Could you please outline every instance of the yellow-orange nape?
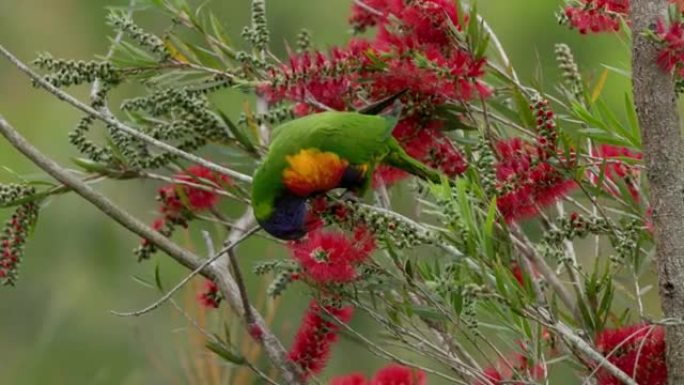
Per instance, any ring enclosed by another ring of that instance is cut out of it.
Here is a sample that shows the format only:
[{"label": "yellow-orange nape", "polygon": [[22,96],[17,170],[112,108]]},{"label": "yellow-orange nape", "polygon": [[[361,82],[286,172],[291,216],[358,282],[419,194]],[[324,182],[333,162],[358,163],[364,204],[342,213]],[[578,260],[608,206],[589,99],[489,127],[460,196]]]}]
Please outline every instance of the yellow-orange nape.
[{"label": "yellow-orange nape", "polygon": [[294,194],[300,196],[308,196],[314,193],[327,191],[339,187],[345,172],[349,164],[345,159],[340,158],[337,154],[330,152],[323,152],[314,148],[301,149],[298,153],[286,157],[286,161],[289,166],[283,172],[283,184]]}]

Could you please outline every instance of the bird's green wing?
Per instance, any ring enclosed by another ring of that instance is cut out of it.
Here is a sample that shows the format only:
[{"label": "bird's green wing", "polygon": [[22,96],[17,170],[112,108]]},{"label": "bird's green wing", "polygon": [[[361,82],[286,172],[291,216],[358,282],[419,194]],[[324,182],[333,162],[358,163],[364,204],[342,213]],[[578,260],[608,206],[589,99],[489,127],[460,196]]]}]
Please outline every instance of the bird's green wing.
[{"label": "bird's green wing", "polygon": [[378,116],[364,115],[354,112],[324,112],[311,115],[288,122],[276,128],[273,133],[268,153],[263,162],[255,172],[252,189],[253,204],[257,218],[269,215],[273,202],[282,191],[284,187],[282,178],[284,170],[288,167],[287,158],[305,149],[313,149],[323,152],[332,152],[351,164],[367,164],[371,167],[389,153],[388,141],[396,120]]}]

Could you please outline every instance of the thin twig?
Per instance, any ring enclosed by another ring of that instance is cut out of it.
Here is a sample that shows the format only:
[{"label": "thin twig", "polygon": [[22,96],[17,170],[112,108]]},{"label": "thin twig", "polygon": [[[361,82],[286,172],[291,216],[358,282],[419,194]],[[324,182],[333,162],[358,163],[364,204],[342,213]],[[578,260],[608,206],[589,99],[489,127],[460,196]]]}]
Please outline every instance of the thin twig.
[{"label": "thin twig", "polygon": [[573,332],[568,326],[561,322],[553,319],[546,309],[538,308],[533,311],[537,316],[531,314],[527,314],[532,318],[536,318],[540,322],[549,328],[555,331],[562,336],[564,340],[593,360],[597,362],[625,385],[639,385],[623,371],[612,363],[590,345],[584,340]]},{"label": "thin twig", "polygon": [[[227,252],[230,254],[233,248],[246,239],[259,229],[259,227],[255,227],[245,232],[241,238],[235,242],[225,247],[217,254],[210,251],[211,256],[183,279],[174,287],[155,302],[144,308],[136,311],[126,312],[109,311],[115,315],[125,317],[136,316],[140,316],[149,312],[157,308],[167,301],[187,283],[209,265],[222,256],[222,254]],[[254,316],[250,313],[250,318],[245,321],[251,325],[254,321]]]}]

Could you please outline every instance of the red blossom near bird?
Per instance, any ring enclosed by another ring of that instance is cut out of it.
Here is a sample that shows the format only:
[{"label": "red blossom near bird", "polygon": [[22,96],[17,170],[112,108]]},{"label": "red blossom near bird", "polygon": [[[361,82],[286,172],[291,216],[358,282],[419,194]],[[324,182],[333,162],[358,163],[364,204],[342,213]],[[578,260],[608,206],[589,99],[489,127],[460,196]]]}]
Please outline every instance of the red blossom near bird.
[{"label": "red blossom near bird", "polygon": [[[171,236],[177,226],[187,227],[188,221],[192,216],[192,214],[213,208],[219,202],[219,195],[215,190],[231,184],[232,180],[227,176],[218,174],[203,166],[196,165],[190,167],[174,176],[173,180],[179,182],[165,185],[158,190],[157,200],[161,203],[159,209],[161,216],[155,219],[152,224],[152,228],[167,237]],[[147,259],[156,251],[156,247],[147,239],[142,239],[140,245],[135,251],[140,260]],[[202,188],[195,186],[203,186]]]},{"label": "red blossom near bird", "polygon": [[563,176],[561,172],[549,163],[539,159],[539,151],[538,147],[519,138],[498,141],[495,147],[499,160],[496,165],[497,188],[500,192],[497,198],[497,206],[500,212],[508,223],[536,216],[539,212],[539,208],[548,206],[569,193],[573,189],[577,187],[575,182]]},{"label": "red blossom near bird", "polygon": [[[160,211],[167,216],[176,216],[185,209],[195,212],[206,210],[212,208],[218,203],[219,195],[210,189],[220,188],[231,183],[230,177],[216,173],[203,166],[197,165],[187,168],[185,171],[174,176],[174,179],[180,183],[169,184],[164,186],[159,189],[159,198],[162,204]],[[207,190],[189,185],[187,183],[198,185],[206,186]]]},{"label": "red blossom near bird", "polygon": [[[459,175],[465,171],[467,164],[460,151],[441,131],[444,122],[428,118],[436,107],[450,101],[464,101],[487,96],[492,92],[480,78],[484,75],[486,58],[477,58],[452,41],[452,26],[460,28],[455,3],[449,0],[375,0],[353,5],[350,21],[359,30],[375,25],[377,29],[372,39],[354,38],[346,46],[333,48],[326,53],[312,52],[291,55],[289,62],[271,72],[269,82],[259,87],[258,92],[272,103],[287,100],[295,102],[294,111],[299,116],[321,111],[322,105],[338,110],[362,106],[365,102],[356,96],[363,94],[368,100],[378,100],[405,90],[402,100],[407,107],[404,118],[397,125],[394,135],[411,156],[441,170],[449,176]],[[382,181],[386,186],[407,177],[405,173],[386,166],[379,166],[374,177],[375,187]]]},{"label": "red blossom near bird", "polygon": [[[641,161],[643,157],[642,153],[632,151],[625,147],[615,146],[614,145],[602,144],[591,154],[605,161],[605,165],[603,171],[605,179],[609,180],[614,183],[621,181],[624,182],[632,198],[638,202],[640,198],[640,193],[638,185],[638,180],[640,172],[639,169],[625,162],[624,159],[631,159],[637,161]],[[620,196],[620,191],[614,186],[604,183],[604,187],[612,194],[616,196]],[[593,184],[598,184],[598,175],[591,173],[590,178]]]},{"label": "red blossom near bird", "polygon": [[359,373],[350,374],[333,378],[329,383],[329,385],[368,385],[368,381],[363,374]]},{"label": "red blossom near bird", "polygon": [[[439,130],[444,126],[441,121],[432,121],[422,122],[419,118],[409,117],[400,121],[393,131],[393,135],[402,145],[410,156],[432,167],[440,170],[450,177],[454,177],[460,175],[468,169],[468,163],[460,150]],[[408,177],[408,173],[386,165],[382,165],[375,171],[373,182],[374,187],[379,186],[381,182],[386,185],[390,185]]]},{"label": "red blossom near bird", "polygon": [[222,299],[221,294],[219,291],[218,287],[214,282],[210,280],[206,280],[204,284],[204,288],[202,292],[198,296],[198,300],[203,307],[210,308],[218,308]]},{"label": "red blossom near bird", "polygon": [[330,356],[331,347],[337,340],[340,327],[334,320],[334,318],[343,323],[348,323],[351,319],[353,312],[353,307],[347,306],[341,308],[329,305],[322,308],[316,300],[312,300],[308,308],[296,335],[292,346],[288,354],[289,359],[301,368],[306,379],[313,375],[317,374],[324,368],[328,361]]},{"label": "red blossom near bird", "polygon": [[[667,370],[665,348],[664,328],[659,325],[652,325],[640,324],[614,329],[607,329],[599,333],[596,338],[596,345],[599,351],[613,364],[631,377],[634,375],[635,382],[641,385],[667,385]],[[617,385],[623,383],[603,367],[599,367],[597,375],[598,385]]]},{"label": "red blossom near bird", "polygon": [[487,380],[479,379],[474,382],[473,385],[524,385],[530,382],[523,380],[529,378],[535,380],[540,380],[544,378],[546,373],[542,364],[534,364],[526,355],[516,352],[505,359],[500,359],[494,366],[485,368],[482,374]]},{"label": "red blossom near bird", "polygon": [[352,237],[348,237],[344,232],[338,231],[333,232],[320,229],[310,232],[304,240],[292,242],[289,246],[293,257],[302,267],[306,276],[311,280],[319,284],[342,283],[350,282],[356,278],[356,266],[364,261],[375,250],[375,241],[371,232],[364,228],[359,228],[354,233]]},{"label": "red blossom near bird", "polygon": [[427,381],[427,377],[423,371],[396,364],[391,364],[378,371],[372,380],[371,380],[369,385],[426,385]]}]

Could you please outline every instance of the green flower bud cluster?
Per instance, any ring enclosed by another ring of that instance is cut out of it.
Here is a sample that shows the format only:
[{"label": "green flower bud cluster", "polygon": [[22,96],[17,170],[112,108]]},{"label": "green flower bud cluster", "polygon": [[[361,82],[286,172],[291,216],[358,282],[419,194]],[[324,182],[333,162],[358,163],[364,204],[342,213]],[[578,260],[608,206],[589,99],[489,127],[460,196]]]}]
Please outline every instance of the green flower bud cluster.
[{"label": "green flower bud cluster", "polygon": [[435,244],[438,240],[438,235],[412,222],[390,212],[351,202],[337,202],[335,209],[336,212],[324,215],[325,220],[337,223],[342,226],[352,230],[361,226],[365,226],[373,230],[378,240],[386,239],[396,248],[408,248],[428,244]]},{"label": "green flower bud cluster", "polygon": [[[75,129],[70,132],[68,136],[70,143],[76,147],[79,152],[95,162],[100,163],[109,164],[113,163],[113,153],[111,149],[97,144],[86,136],[96,119],[90,115],[86,115],[80,120]],[[91,106],[96,109],[102,109],[106,104],[107,95],[113,86],[113,83],[102,82],[100,88],[91,100]],[[108,126],[107,127],[110,134],[117,131]],[[112,141],[118,146],[121,144],[113,140]]]},{"label": "green flower bud cluster", "polygon": [[487,141],[484,137],[481,137],[477,146],[476,149],[478,156],[474,163],[476,169],[479,176],[482,187],[486,194],[490,197],[496,196],[496,186],[497,182],[495,166],[496,160],[492,149]]},{"label": "green flower bud cluster", "polygon": [[142,28],[135,24],[133,20],[122,12],[111,12],[107,17],[108,23],[116,29],[125,33],[130,38],[142,47],[146,48],[153,53],[159,56],[160,60],[163,61],[169,60],[172,56],[161,38],[153,34],[145,32]]},{"label": "green flower bud cluster", "polygon": [[570,47],[566,44],[561,43],[555,45],[556,60],[561,71],[562,72],[563,80],[575,97],[579,98],[582,94],[583,86],[581,76]]},{"label": "green flower bud cluster", "polygon": [[290,283],[299,279],[302,270],[293,261],[273,260],[271,261],[265,261],[256,264],[253,271],[257,275],[264,275],[274,271],[275,276],[267,288],[267,294],[272,297],[276,297],[280,295],[288,288]]},{"label": "green flower bud cluster", "polygon": [[253,48],[258,51],[262,51],[266,50],[269,42],[269,32],[266,17],[265,0],[252,0],[252,15],[251,26],[245,27],[242,32],[242,35],[244,39],[251,43]]},{"label": "green flower bud cluster", "polygon": [[16,205],[12,203],[19,201],[23,199],[31,196],[35,194],[35,188],[28,186],[24,184],[0,184],[0,207],[6,207]]},{"label": "green flower bud cluster", "polygon": [[56,87],[65,87],[87,83],[91,83],[98,79],[100,79],[106,83],[116,84],[120,81],[119,76],[110,62],[57,59],[53,58],[49,53],[41,54],[32,64],[51,73],[43,78]]},{"label": "green flower bud cluster", "polygon": [[631,220],[619,226],[610,223],[607,219],[595,217],[589,218],[585,218],[573,212],[569,216],[558,219],[556,228],[548,231],[545,235],[543,240],[538,247],[541,254],[547,257],[556,258],[562,262],[565,257],[564,249],[561,246],[565,240],[571,240],[575,238],[583,238],[589,235],[609,235],[615,254],[610,256],[612,262],[617,264],[621,263],[628,258],[636,255],[638,246],[638,241],[643,231],[643,225],[637,220]]},{"label": "green flower bud cluster", "polygon": [[[157,139],[167,141],[176,141],[175,146],[185,151],[194,151],[205,145],[209,141],[224,142],[230,139],[230,135],[218,117],[210,110],[210,104],[205,95],[207,89],[192,89],[187,87],[179,89],[171,88],[159,90],[147,96],[131,99],[124,101],[121,107],[124,111],[135,112],[144,111],[156,118],[165,118],[169,120],[150,119],[153,123],[149,123],[145,130],[151,136]],[[137,166],[154,168],[162,166],[175,158],[171,154],[165,153],[153,155],[149,153],[145,144],[135,139],[126,136],[126,143],[122,143],[118,146],[131,152],[124,155],[131,158],[131,163]]]},{"label": "green flower bud cluster", "polygon": [[296,45],[297,43],[297,52],[300,53],[307,52],[311,47],[311,32],[306,29],[301,29],[297,36]]},{"label": "green flower bud cluster", "polygon": [[622,226],[612,240],[614,249],[616,254],[611,256],[611,261],[616,264],[620,264],[637,254],[638,250],[638,241],[642,233],[643,229],[642,223],[638,220],[634,219],[627,222]]},{"label": "green flower bud cluster", "polygon": [[562,245],[565,240],[571,240],[575,238],[583,238],[591,234],[606,234],[610,232],[611,226],[607,219],[596,217],[586,218],[581,216],[576,213],[573,213],[566,217],[559,218],[555,228],[548,230],[545,234],[543,240],[537,247],[541,255],[564,262],[566,256]]}]

